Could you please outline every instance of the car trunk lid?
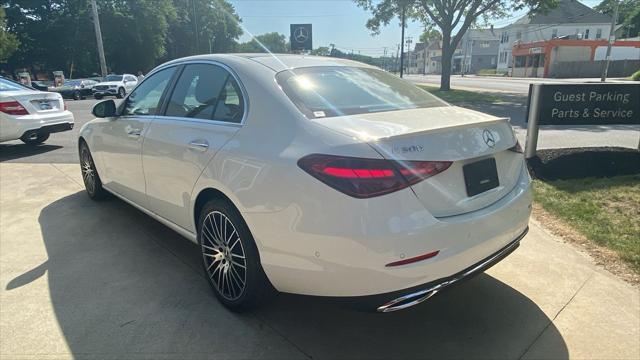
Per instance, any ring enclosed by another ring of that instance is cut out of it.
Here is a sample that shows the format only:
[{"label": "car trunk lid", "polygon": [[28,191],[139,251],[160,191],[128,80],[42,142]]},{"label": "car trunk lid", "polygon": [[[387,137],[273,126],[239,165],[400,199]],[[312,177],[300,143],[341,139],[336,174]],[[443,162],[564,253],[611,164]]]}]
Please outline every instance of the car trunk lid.
[{"label": "car trunk lid", "polygon": [[511,191],[516,183],[522,167],[522,157],[518,154],[508,150],[515,145],[516,141],[508,119],[500,118],[470,110],[452,106],[438,107],[382,112],[313,120],[332,129],[367,142],[385,158],[395,160],[400,164],[404,161],[452,161],[451,166],[443,172],[412,185],[412,190],[428,210],[436,217],[446,217],[474,211],[490,205]]},{"label": "car trunk lid", "polygon": [[31,114],[47,114],[64,111],[64,105],[63,100],[60,94],[52,92],[24,91],[15,91],[17,92],[4,93],[17,101]]}]

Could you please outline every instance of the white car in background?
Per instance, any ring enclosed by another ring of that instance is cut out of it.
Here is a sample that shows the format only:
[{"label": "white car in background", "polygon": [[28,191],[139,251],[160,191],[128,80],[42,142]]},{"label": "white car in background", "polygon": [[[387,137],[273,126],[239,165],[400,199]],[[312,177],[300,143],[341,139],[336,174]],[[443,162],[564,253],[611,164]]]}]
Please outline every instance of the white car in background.
[{"label": "white car in background", "polygon": [[0,142],[15,140],[19,139],[29,145],[39,144],[47,140],[51,133],[66,131],[73,129],[74,123],[74,115],[67,110],[62,97],[59,93],[38,91],[13,81],[0,77]]},{"label": "white car in background", "polygon": [[137,77],[131,74],[118,75],[112,74],[106,76],[103,81],[94,85],[92,89],[93,95],[95,99],[101,99],[106,96],[115,96],[118,98],[122,98],[137,86],[138,82]]},{"label": "white car in background", "polygon": [[113,99],[96,104],[93,111],[96,118],[80,129],[79,147],[82,174],[88,195],[97,200],[111,192],[199,245],[204,273],[218,299],[231,310],[244,310],[260,304],[273,288],[281,292],[342,298],[369,304],[379,312],[390,312],[418,304],[451,285],[486,269],[513,251],[527,232],[532,200],[530,179],[521,149],[508,120],[450,105],[412,84],[372,66],[341,59],[297,55],[239,54],[231,55],[204,55],[175,60],[155,68],[117,108]]}]

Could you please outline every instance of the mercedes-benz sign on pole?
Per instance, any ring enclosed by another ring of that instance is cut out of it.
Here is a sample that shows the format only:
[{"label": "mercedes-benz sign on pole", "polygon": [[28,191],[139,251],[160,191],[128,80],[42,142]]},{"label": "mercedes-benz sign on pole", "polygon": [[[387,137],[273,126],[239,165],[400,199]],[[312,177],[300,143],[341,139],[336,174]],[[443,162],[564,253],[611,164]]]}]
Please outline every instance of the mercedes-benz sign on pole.
[{"label": "mercedes-benz sign on pole", "polygon": [[292,51],[312,51],[312,24],[290,24],[290,42]]}]

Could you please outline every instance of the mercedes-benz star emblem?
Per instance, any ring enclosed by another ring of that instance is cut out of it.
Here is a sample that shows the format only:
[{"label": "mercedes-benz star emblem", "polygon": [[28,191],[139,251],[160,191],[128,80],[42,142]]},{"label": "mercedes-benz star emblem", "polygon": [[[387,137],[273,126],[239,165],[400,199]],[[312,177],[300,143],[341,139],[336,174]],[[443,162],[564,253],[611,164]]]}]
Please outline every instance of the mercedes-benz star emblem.
[{"label": "mercedes-benz star emblem", "polygon": [[488,129],[484,129],[482,134],[484,142],[485,142],[487,146],[491,148],[495,147],[496,142],[494,134],[489,130]]},{"label": "mercedes-benz star emblem", "polygon": [[307,41],[309,34],[308,36],[308,32],[305,28],[301,27],[298,27],[294,32],[294,40],[299,43],[303,43]]}]

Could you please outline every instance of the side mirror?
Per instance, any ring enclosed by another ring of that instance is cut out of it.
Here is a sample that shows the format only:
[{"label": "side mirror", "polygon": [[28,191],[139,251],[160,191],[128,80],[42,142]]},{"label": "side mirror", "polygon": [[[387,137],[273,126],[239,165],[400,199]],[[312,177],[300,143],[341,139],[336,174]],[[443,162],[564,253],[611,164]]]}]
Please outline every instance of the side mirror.
[{"label": "side mirror", "polygon": [[111,117],[116,116],[116,106],[114,100],[105,100],[98,103],[94,106],[92,110],[92,114],[96,117],[101,118]]}]

